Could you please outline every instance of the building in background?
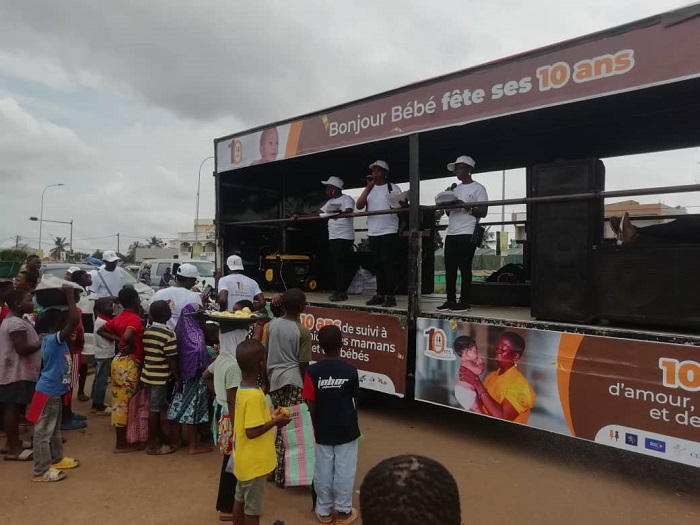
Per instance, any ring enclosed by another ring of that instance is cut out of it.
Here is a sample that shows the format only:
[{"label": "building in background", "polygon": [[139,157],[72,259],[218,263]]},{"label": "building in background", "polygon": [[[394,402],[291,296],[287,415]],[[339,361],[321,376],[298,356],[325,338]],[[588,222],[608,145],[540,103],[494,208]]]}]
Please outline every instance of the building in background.
[{"label": "building in background", "polygon": [[214,221],[211,219],[200,219],[194,226],[194,231],[188,232],[178,232],[177,239],[171,242],[171,247],[177,250],[177,254],[180,259],[199,259],[211,261],[215,261],[216,247],[216,235]]},{"label": "building in background", "polygon": [[166,259],[178,257],[179,252],[176,248],[168,247],[163,248],[153,247],[137,247],[134,252],[134,264],[139,264],[144,261],[152,259],[157,259],[164,258]]}]

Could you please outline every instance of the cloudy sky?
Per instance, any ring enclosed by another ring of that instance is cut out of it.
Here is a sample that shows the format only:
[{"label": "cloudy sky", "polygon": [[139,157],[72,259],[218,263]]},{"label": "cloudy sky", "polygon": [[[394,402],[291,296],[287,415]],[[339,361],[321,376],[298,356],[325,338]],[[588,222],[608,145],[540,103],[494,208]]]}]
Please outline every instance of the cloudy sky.
[{"label": "cloudy sky", "polygon": [[[77,1],[0,0],[0,210],[0,246],[14,245],[14,235],[36,247],[39,227],[27,217],[39,215],[42,190],[49,184],[65,183],[45,192],[44,219],[74,222],[75,250],[114,249],[119,231],[122,251],[131,241],[155,235],[168,239],[193,228],[198,169],[202,160],[213,154],[213,138],[317,110],[427,78],[602,29],[682,6],[688,0],[588,0],[584,2],[553,0],[514,1],[460,0],[247,1],[211,0]],[[650,186],[665,182],[677,184],[700,180],[700,150],[693,150],[608,161],[608,188],[625,187],[625,177],[614,178],[611,167],[622,174],[633,171]],[[203,166],[200,217],[214,216],[212,160]],[[67,225],[44,223],[44,248],[53,235],[68,236]],[[524,182],[515,170],[508,174],[508,196],[519,195]],[[500,177],[490,177],[487,187],[494,198],[501,193]],[[665,196],[668,204],[692,204],[692,196]]]}]

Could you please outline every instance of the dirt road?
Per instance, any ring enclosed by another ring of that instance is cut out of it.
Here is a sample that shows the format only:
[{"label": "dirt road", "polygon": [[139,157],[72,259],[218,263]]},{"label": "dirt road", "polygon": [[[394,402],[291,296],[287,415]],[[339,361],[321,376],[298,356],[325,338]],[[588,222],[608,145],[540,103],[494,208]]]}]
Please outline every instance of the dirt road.
[{"label": "dirt road", "polygon": [[[366,438],[360,454],[356,490],[367,470],[383,457],[406,452],[423,453],[446,464],[459,483],[465,525],[480,524],[547,525],[551,524],[582,525],[697,525],[700,521],[700,470],[483,418],[426,405],[373,396],[367,399],[361,415],[361,426]],[[90,416],[87,430],[67,432],[66,454],[78,457],[83,464],[63,482],[52,484],[30,483],[31,463],[0,462],[0,524],[45,523],[78,525],[219,523],[214,506],[221,456],[217,453],[189,457],[185,450],[169,456],[153,457],[141,453],[113,455],[113,434],[107,418]],[[268,484],[266,513],[261,523],[270,524],[279,518],[289,525],[303,525],[316,523],[310,508],[310,493],[303,489],[278,489]],[[75,403],[77,411],[87,413],[88,403]]]}]

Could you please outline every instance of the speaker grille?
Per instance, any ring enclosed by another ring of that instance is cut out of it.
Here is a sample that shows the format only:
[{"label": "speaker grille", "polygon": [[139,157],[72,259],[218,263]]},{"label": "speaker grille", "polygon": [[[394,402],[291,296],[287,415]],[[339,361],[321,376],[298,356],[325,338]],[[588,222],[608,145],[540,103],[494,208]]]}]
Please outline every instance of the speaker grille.
[{"label": "speaker grille", "polygon": [[[536,318],[556,321],[589,322],[596,317],[595,295],[593,284],[593,248],[602,238],[603,204],[601,199],[560,203],[533,204],[529,208],[530,222],[528,236],[531,252],[532,274],[533,280],[531,313]],[[543,165],[533,167],[530,178],[530,195],[535,197],[573,194],[600,191],[604,188],[604,167],[601,161],[594,159],[583,160]]]}]

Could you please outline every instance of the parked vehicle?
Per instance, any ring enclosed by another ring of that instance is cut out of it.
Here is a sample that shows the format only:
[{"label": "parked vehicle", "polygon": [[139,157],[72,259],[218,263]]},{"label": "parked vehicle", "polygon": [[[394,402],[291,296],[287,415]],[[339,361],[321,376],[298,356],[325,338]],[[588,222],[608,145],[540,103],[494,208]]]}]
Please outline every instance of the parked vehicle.
[{"label": "parked vehicle", "polygon": [[[42,275],[51,275],[63,279],[69,267],[76,266],[87,272],[95,271],[98,267],[87,264],[64,263],[54,263],[44,265],[41,269]],[[83,312],[83,322],[86,332],[93,332],[93,313],[95,297],[92,293],[82,293],[80,299],[78,306]],[[149,286],[139,282],[131,273],[127,272],[129,282],[139,294],[142,306],[147,311],[150,300],[154,293],[153,289]]]},{"label": "parked vehicle", "polygon": [[159,290],[161,279],[167,268],[170,268],[173,275],[177,274],[177,270],[181,264],[187,263],[195,265],[199,271],[200,279],[196,286],[201,291],[208,285],[215,289],[216,283],[214,275],[215,266],[213,262],[202,260],[178,259],[152,259],[142,262],[140,270],[147,264],[151,265],[150,280],[150,286],[155,290]]}]

